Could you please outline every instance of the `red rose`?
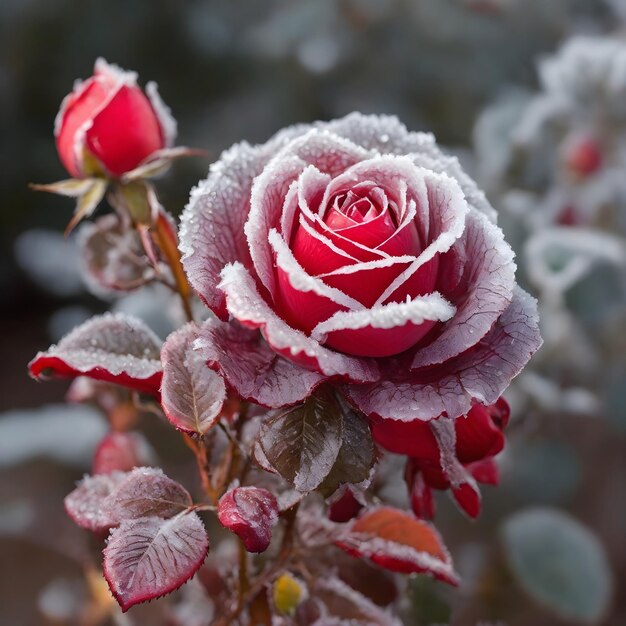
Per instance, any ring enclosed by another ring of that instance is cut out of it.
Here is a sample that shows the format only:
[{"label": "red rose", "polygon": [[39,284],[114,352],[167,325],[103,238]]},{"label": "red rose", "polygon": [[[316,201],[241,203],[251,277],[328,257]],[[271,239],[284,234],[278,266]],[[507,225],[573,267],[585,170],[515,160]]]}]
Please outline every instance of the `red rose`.
[{"label": "red rose", "polygon": [[241,397],[272,408],[303,401],[322,381],[335,380],[354,405],[371,418],[426,421],[445,415],[452,419],[468,413],[474,403],[493,404],[541,343],[537,325],[536,302],[515,285],[513,254],[495,223],[495,212],[455,158],[444,156],[431,135],[410,132],[394,118],[353,114],[341,120],[286,129],[263,146],[240,144],[225,152],[193,194],[183,216],[180,236],[183,263],[192,286],[222,321],[208,320],[196,344],[211,367],[219,370]]},{"label": "red rose", "polygon": [[94,75],[86,81],[77,83],[72,92],[64,100],[55,123],[55,135],[58,152],[62,162],[70,174],[76,178],[102,173],[115,177],[130,171],[155,152],[172,145],[176,134],[176,125],[168,110],[159,97],[155,83],[149,83],[146,89],[148,96],[136,85],[136,73],[124,71],[100,58],[95,65]]}]

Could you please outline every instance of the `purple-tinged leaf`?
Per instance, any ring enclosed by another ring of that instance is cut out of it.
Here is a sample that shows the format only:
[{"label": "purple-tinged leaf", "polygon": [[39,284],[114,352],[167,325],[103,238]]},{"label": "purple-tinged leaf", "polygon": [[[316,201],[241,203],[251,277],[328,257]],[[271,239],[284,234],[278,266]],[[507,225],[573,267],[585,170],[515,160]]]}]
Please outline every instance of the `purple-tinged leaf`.
[{"label": "purple-tinged leaf", "polygon": [[198,329],[192,322],[170,335],[164,344],[161,357],[164,371],[161,390],[161,400],[164,411],[170,422],[178,429],[185,432],[203,435],[213,426],[219,417],[226,398],[226,388],[222,377],[207,366],[203,357],[191,347],[197,336]]},{"label": "purple-tinged leaf", "polygon": [[328,475],[336,462],[342,443],[342,423],[341,408],[331,393],[324,391],[309,398],[305,403],[289,409],[276,411],[262,424],[259,436],[261,446],[270,465],[300,492],[307,492],[316,489]]},{"label": "purple-tinged leaf", "polygon": [[122,472],[113,472],[111,473],[85,477],[71,493],[64,500],[65,508],[68,514],[77,525],[93,532],[105,532],[119,523],[117,513],[111,502],[110,496],[126,478],[126,474]]},{"label": "purple-tinged leaf", "polygon": [[110,495],[111,505],[120,520],[132,518],[155,516],[166,518],[174,516],[192,505],[192,498],[184,487],[168,477],[159,468],[147,468],[143,467],[132,470]]},{"label": "purple-tinged leaf", "polygon": [[195,345],[208,365],[221,373],[241,398],[272,408],[277,408],[291,405],[305,400],[324,379],[321,374],[301,368],[287,359],[277,356],[276,352],[267,344],[258,331],[248,329],[235,322],[225,323],[215,319],[211,319],[203,324]]},{"label": "purple-tinged leaf", "polygon": [[118,525],[124,520],[150,516],[171,517],[190,507],[192,503],[189,493],[180,485],[166,476],[160,469],[142,467],[129,472],[114,472],[84,478],[73,492],[65,498],[65,508],[70,516],[80,527],[96,532],[105,531]]},{"label": "purple-tinged leaf", "polygon": [[93,474],[108,474],[115,471],[129,472],[137,467],[152,465],[156,458],[156,454],[144,436],[138,432],[109,432],[102,440],[95,451],[93,461]]},{"label": "purple-tinged leaf", "polygon": [[185,512],[167,520],[157,517],[145,517],[134,520],[125,520],[111,534],[104,552],[103,568],[105,577],[113,594],[123,611],[139,603],[159,597],[175,590],[192,577],[205,560],[209,547],[209,541],[202,521],[195,512]]},{"label": "purple-tinged leaf", "polygon": [[73,378],[79,376],[85,376],[98,380],[115,383],[154,395],[158,394],[162,374],[160,356],[160,340],[141,320],[130,316],[119,314],[106,314],[95,317],[74,329],[56,345],[51,346],[47,351],[38,353],[29,365],[29,372],[35,379],[43,379],[53,376]]},{"label": "purple-tinged leaf", "polygon": [[438,533],[433,527],[405,512],[391,507],[382,506],[368,510],[342,532],[335,543],[353,557],[365,558],[390,571],[402,573],[427,573],[440,580],[454,585],[458,585],[458,577],[453,568],[450,556]]},{"label": "purple-tinged leaf", "polygon": [[272,529],[278,521],[278,504],[274,495],[265,489],[254,487],[238,487],[229,491],[220,499],[218,507],[218,518],[221,524],[237,535],[242,541],[247,551],[257,553],[264,552],[269,546],[272,536]]},{"label": "purple-tinged leaf", "polygon": [[116,214],[108,214],[92,222],[84,224],[79,232],[78,239],[81,256],[83,275],[91,291],[98,295],[119,291],[128,291],[138,288],[150,280],[155,275],[143,251],[141,241],[136,231],[125,227]]}]

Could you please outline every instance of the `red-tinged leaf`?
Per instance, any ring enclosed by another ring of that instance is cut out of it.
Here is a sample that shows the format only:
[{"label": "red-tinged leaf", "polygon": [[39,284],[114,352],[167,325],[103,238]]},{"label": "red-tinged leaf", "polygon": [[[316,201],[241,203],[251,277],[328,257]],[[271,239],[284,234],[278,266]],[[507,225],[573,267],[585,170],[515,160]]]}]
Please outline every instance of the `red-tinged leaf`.
[{"label": "red-tinged leaf", "polygon": [[197,335],[198,330],[194,323],[190,323],[170,335],[165,342],[161,355],[164,373],[161,388],[161,403],[167,418],[179,430],[189,433],[203,435],[217,422],[226,398],[225,383],[220,375],[208,368],[200,354],[192,349],[192,345]]},{"label": "red-tinged leaf", "polygon": [[160,357],[160,340],[141,320],[130,316],[119,314],[105,314],[95,317],[74,329],[56,345],[51,346],[47,351],[38,353],[29,365],[29,372],[35,379],[44,379],[55,376],[72,378],[82,376],[114,383],[157,396],[162,375]]},{"label": "red-tinged leaf", "polygon": [[111,503],[110,497],[125,479],[127,475],[121,471],[112,473],[85,477],[71,493],[65,498],[64,502],[66,511],[75,523],[82,528],[95,532],[103,532],[117,525],[118,521],[117,513]]},{"label": "red-tinged leaf", "polygon": [[366,512],[352,524],[336,543],[349,554],[358,558],[367,558],[378,565],[388,570],[403,573],[426,573],[454,585],[458,584],[458,578],[453,568],[450,556],[436,530],[428,524],[402,511],[384,506]]},{"label": "red-tinged leaf", "polygon": [[274,495],[265,489],[254,487],[238,487],[228,492],[220,499],[218,507],[218,518],[221,524],[237,535],[243,542],[247,551],[257,553],[264,552],[268,547],[271,541],[273,528],[278,520],[278,504]]},{"label": "red-tinged leaf", "polygon": [[417,473],[410,488],[410,499],[411,507],[414,513],[419,519],[430,520],[434,519],[436,508],[432,490],[425,482],[422,473]]},{"label": "red-tinged leaf", "polygon": [[132,470],[110,495],[112,507],[116,512],[119,519],[124,519],[154,516],[165,518],[171,517],[190,507],[193,499],[184,487],[168,477],[159,468],[147,468],[143,467]]},{"label": "red-tinged leaf", "polygon": [[104,552],[103,570],[111,591],[124,612],[136,604],[162,596],[175,590],[192,577],[205,560],[209,547],[208,538],[203,524],[196,512],[185,512],[167,520],[157,517],[145,517],[134,520],[126,520],[112,532]]},{"label": "red-tinged leaf", "polygon": [[110,432],[101,441],[94,454],[92,470],[94,474],[108,474],[114,471],[128,472],[137,467],[152,465],[156,459],[156,454],[148,442],[142,434],[137,432]]},{"label": "red-tinged leaf", "polygon": [[102,532],[119,525],[122,520],[148,516],[171,517],[190,507],[192,503],[189,493],[180,485],[166,476],[160,469],[142,467],[129,472],[115,472],[86,477],[78,484],[77,488],[65,498],[65,509],[78,526],[96,532]]},{"label": "red-tinged leaf", "polygon": [[82,226],[78,234],[83,274],[88,286],[97,295],[120,291],[130,291],[143,285],[153,278],[154,273],[144,253],[140,238],[135,230],[125,227],[117,214],[108,214]]}]

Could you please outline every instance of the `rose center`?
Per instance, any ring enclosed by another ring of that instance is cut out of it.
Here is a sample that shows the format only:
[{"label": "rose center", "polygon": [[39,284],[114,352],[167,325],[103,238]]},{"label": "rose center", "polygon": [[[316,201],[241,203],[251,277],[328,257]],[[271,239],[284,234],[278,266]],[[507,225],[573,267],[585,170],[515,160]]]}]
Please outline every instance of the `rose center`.
[{"label": "rose center", "polygon": [[377,229],[390,234],[397,228],[395,216],[390,209],[388,200],[384,191],[377,186],[366,191],[360,190],[351,190],[339,193],[331,199],[330,208],[324,220],[330,229],[337,231],[347,229],[378,220]]}]

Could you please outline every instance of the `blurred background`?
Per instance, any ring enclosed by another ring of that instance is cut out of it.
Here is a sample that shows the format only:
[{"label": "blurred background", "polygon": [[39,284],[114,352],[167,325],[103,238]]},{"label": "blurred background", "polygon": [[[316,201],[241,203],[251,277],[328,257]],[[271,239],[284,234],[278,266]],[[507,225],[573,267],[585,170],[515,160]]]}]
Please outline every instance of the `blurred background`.
[{"label": "blurred background", "polygon": [[[158,185],[163,204],[176,215],[185,206],[189,191],[223,150],[238,140],[263,141],[286,124],[338,117],[352,111],[396,114],[412,130],[430,130],[485,188],[518,255],[520,282],[540,299],[545,346],[507,395],[514,408],[508,447],[502,457],[502,486],[487,492],[480,522],[467,522],[447,500],[440,504],[437,521],[465,583],[452,593],[421,579],[410,581],[405,623],[541,625],[589,623],[614,626],[626,622],[626,514],[626,33],[626,1],[616,0],[0,0],[0,462],[0,625],[74,624],[87,591],[83,575],[89,538],[64,516],[63,498],[90,466],[93,450],[107,428],[101,410],[87,405],[64,405],[67,383],[37,384],[28,378],[25,365],[35,354],[93,314],[110,308],[136,313],[164,337],[175,324],[159,304],[159,294],[145,291],[104,299],[89,294],[82,279],[76,239],[61,236],[72,209],[71,200],[28,191],[27,182],[51,182],[66,177],[56,154],[51,128],[60,103],[75,79],[88,77],[98,56],[138,72],[142,83],[154,79],[180,125],[178,144],[208,149],[210,157],[178,164]],[[163,424],[145,415],[140,425],[169,474],[192,475],[188,454]],[[156,615],[135,623],[160,624]]]}]

